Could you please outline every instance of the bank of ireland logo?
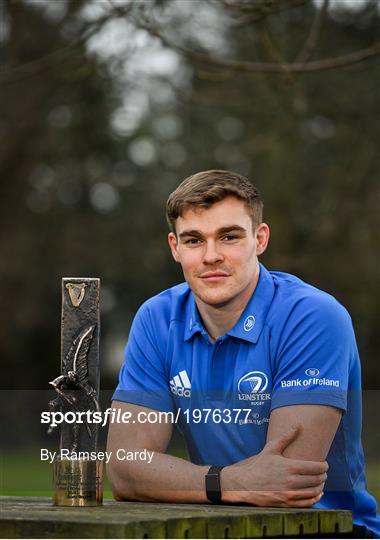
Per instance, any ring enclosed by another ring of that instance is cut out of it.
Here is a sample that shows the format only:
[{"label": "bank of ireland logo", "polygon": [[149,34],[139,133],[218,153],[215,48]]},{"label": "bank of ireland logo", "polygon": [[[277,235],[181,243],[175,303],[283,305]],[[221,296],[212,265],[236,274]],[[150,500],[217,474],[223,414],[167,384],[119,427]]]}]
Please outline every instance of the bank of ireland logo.
[{"label": "bank of ireland logo", "polygon": [[252,315],[248,315],[250,316],[247,316],[244,322],[244,330],[247,332],[251,331],[253,328],[255,324],[255,317]]},{"label": "bank of ireland logo", "polygon": [[305,372],[306,375],[310,377],[314,377],[318,376],[320,372],[319,371],[317,368],[308,368]]}]

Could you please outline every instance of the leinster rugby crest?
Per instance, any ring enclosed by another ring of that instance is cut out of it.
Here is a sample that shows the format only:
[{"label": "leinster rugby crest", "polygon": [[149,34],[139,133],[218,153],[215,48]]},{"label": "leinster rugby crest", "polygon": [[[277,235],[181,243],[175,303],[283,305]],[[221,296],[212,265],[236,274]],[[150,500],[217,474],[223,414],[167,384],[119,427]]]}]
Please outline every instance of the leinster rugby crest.
[{"label": "leinster rugby crest", "polygon": [[238,399],[241,401],[250,401],[252,405],[259,405],[268,400],[270,400],[270,393],[267,392],[269,381],[267,376],[264,372],[258,371],[251,371],[242,376],[238,382]]}]

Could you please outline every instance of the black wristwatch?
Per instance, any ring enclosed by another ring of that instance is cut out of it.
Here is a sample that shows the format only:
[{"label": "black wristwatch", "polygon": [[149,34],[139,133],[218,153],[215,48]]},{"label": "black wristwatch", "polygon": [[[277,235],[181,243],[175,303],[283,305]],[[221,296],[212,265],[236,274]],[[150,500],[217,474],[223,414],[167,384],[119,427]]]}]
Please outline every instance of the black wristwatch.
[{"label": "black wristwatch", "polygon": [[206,494],[209,501],[215,504],[221,504],[221,492],[220,473],[223,468],[222,466],[211,466],[205,477]]}]

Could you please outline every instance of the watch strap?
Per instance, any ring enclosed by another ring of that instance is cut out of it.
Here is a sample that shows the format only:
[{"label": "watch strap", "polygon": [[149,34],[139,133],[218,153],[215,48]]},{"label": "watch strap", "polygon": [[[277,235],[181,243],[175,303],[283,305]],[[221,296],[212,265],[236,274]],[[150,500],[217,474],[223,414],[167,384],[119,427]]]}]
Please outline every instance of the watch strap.
[{"label": "watch strap", "polygon": [[205,477],[206,494],[209,501],[215,504],[220,504],[221,500],[221,490],[220,473],[224,466],[211,466]]}]

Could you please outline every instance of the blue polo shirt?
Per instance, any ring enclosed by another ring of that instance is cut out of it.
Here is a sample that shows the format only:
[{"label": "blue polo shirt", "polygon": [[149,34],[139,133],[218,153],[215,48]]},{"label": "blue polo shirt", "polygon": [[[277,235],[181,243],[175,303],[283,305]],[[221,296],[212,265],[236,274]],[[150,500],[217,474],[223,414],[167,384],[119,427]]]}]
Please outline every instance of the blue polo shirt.
[{"label": "blue polo shirt", "polygon": [[232,329],[212,344],[203,325],[192,293],[186,283],[173,287],[150,299],[141,306],[133,322],[117,387],[112,399],[172,413],[185,439],[191,461],[197,464],[229,465],[260,452],[265,445],[270,412],[277,407],[306,404],[328,405],[341,409],[344,413],[327,458],[329,469],[324,496],[315,507],[349,509],[353,511],[354,522],[367,527],[380,537],[380,521],[375,500],[366,490],[363,450],[361,444],[361,383],[360,362],[351,320],[345,308],[331,296],[289,274],[268,271],[261,264],[258,285],[240,318]]}]

